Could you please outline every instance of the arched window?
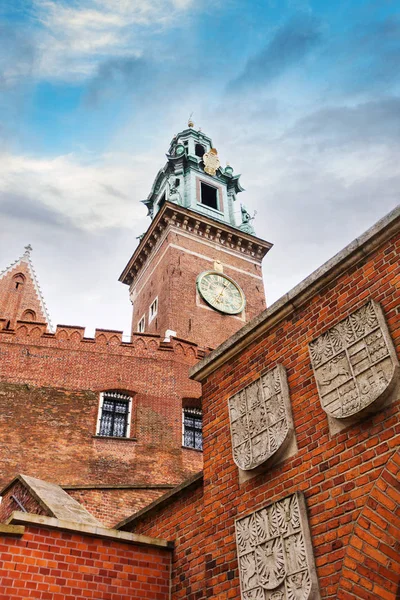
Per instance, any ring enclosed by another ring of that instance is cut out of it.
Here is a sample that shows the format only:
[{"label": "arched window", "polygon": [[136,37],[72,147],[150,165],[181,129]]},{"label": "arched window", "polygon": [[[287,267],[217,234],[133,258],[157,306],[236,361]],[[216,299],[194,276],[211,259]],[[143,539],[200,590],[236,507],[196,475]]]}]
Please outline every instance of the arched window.
[{"label": "arched window", "polygon": [[14,274],[13,281],[16,289],[21,288],[25,281],[25,278],[23,274],[19,273],[15,275]]},{"label": "arched window", "polygon": [[26,310],[22,315],[22,320],[27,321],[36,321],[36,313],[32,310]]},{"label": "arched window", "polygon": [[132,406],[132,398],[130,395],[116,391],[105,391],[100,394],[100,401],[98,423],[96,434],[100,436],[125,438],[129,437],[130,433]]}]

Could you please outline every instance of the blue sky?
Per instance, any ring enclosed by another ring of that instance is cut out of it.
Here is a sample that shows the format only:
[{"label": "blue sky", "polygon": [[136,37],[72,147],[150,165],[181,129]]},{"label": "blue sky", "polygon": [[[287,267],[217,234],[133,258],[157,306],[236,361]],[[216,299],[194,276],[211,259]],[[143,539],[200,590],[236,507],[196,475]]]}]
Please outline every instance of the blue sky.
[{"label": "blue sky", "polygon": [[34,247],[33,258],[54,322],[113,328],[129,330],[130,310],[127,289],[116,281],[149,221],[140,200],[147,196],[154,177],[161,165],[171,137],[185,126],[192,111],[196,125],[212,137],[221,157],[242,174],[243,202],[257,213],[256,234],[276,244],[265,260],[264,272],[268,303],[278,298],[398,203],[400,184],[400,96],[398,68],[400,60],[400,14],[398,1],[216,0],[2,0],[0,7],[0,180],[1,266],[7,266],[29,241]]}]

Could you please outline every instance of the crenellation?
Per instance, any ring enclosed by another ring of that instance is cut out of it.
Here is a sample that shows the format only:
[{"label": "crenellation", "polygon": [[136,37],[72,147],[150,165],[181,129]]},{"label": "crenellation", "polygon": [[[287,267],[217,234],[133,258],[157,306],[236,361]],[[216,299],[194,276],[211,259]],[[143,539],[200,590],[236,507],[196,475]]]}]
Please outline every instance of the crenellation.
[{"label": "crenellation", "polygon": [[[44,346],[57,347],[61,341],[63,350],[69,346],[77,348],[77,344],[90,345],[90,350],[82,348],[83,351],[110,351],[114,349],[127,350],[133,355],[143,351],[148,353],[161,352],[163,356],[166,350],[183,357],[198,358],[206,354],[207,349],[198,348],[197,344],[180,338],[171,338],[171,342],[164,342],[160,334],[138,333],[133,333],[129,341],[123,341],[123,331],[96,328],[94,337],[84,337],[85,328],[81,326],[57,325],[54,333],[48,333],[46,323],[22,321],[17,321],[15,329],[0,329],[0,343],[14,341],[24,338],[35,338],[35,344],[40,343]],[[178,347],[183,352],[176,351]]]}]

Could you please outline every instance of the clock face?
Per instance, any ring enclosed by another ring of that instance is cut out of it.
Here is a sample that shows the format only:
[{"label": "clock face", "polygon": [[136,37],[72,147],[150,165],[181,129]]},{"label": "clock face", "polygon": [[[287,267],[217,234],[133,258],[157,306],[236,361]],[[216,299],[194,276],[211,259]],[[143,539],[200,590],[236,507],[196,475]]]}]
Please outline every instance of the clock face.
[{"label": "clock face", "polygon": [[238,314],[245,308],[245,296],[239,285],[230,278],[223,274],[217,271],[207,271],[200,274],[197,279],[197,287],[200,294],[205,301],[213,308],[221,312],[228,314]]}]

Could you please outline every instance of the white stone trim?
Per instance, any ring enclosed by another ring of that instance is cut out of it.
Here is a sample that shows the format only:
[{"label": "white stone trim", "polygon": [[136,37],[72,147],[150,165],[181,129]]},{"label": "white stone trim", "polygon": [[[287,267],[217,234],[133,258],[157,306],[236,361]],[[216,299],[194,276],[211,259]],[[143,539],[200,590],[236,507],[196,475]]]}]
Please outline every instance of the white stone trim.
[{"label": "white stone trim", "polygon": [[[130,437],[131,430],[132,412],[132,397],[128,394],[120,394],[125,395],[127,400],[129,398],[128,402],[129,402],[128,406],[127,421],[126,433],[124,437],[118,436],[109,436],[111,437],[115,437],[115,439],[125,439]],[[104,400],[105,396],[109,393],[113,393],[114,390],[106,390],[101,392],[99,396],[99,403],[97,423],[96,430],[96,435],[100,436],[100,427],[103,409]],[[115,393],[119,392],[114,392]]]}]

